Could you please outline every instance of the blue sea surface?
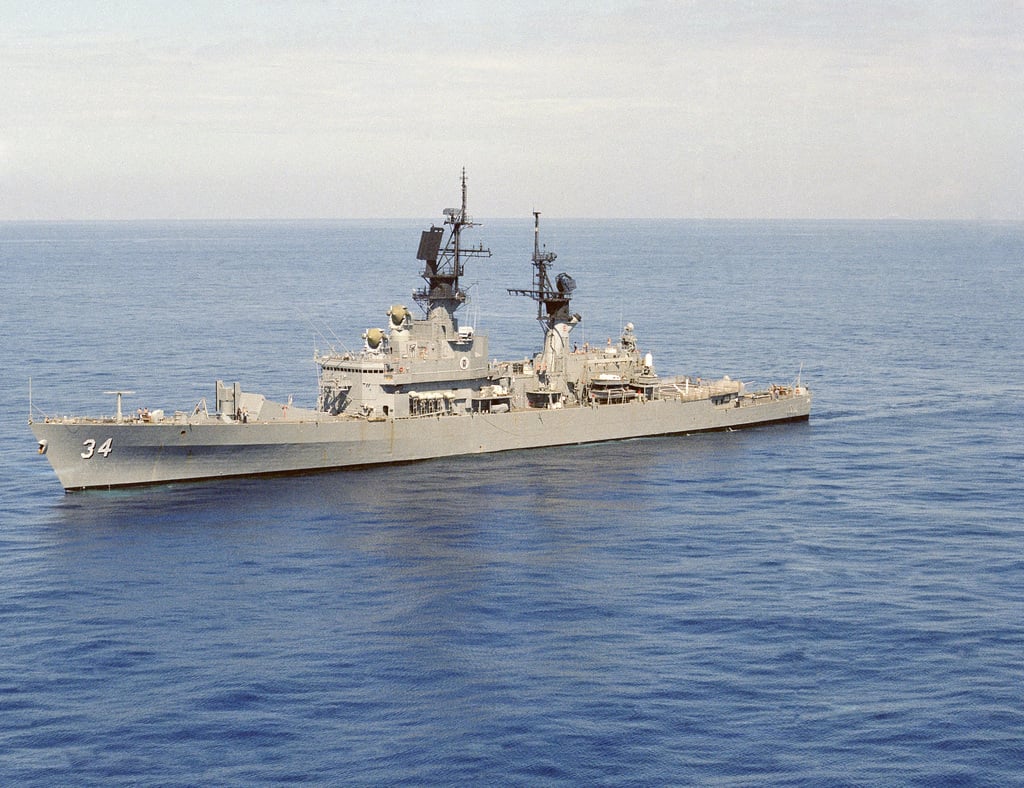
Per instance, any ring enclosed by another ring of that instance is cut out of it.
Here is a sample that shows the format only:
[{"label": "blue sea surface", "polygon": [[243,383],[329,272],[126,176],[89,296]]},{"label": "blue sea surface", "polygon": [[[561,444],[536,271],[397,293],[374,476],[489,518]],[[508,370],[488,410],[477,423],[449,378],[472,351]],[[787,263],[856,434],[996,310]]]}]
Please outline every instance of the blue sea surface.
[{"label": "blue sea surface", "polygon": [[[762,385],[801,378],[816,394],[810,422],[744,431],[539,450],[289,478],[255,479],[64,495],[27,426],[30,405],[40,413],[113,413],[112,389],[129,390],[124,408],[189,409],[221,379],[302,405],[315,404],[314,348],[361,347],[360,335],[421,283],[415,251],[423,221],[0,223],[2,392],[0,510],[0,785],[506,784],[519,785],[1024,785],[1024,225],[1017,223],[638,221],[561,221],[544,217],[540,237],[576,281],[577,340],[602,343],[630,320],[662,374],[723,375]],[[472,297],[461,318],[489,336],[495,358],[523,357],[541,342],[533,302],[504,293],[530,284],[533,235],[530,219],[488,221],[472,234],[495,254],[468,266]]]}]

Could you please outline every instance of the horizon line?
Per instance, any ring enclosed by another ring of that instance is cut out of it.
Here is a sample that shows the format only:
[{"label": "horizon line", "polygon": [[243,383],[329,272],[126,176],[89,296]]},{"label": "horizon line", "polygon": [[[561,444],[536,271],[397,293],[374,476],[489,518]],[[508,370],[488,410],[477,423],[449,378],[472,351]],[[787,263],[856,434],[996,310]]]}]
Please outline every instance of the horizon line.
[{"label": "horizon line", "polygon": [[[1024,223],[1024,218],[958,217],[911,217],[899,216],[877,217],[799,217],[701,216],[587,216],[556,215],[548,213],[546,221],[663,221],[800,222],[884,222],[957,223]],[[86,217],[0,218],[0,224],[31,223],[124,223],[136,222],[157,223],[194,222],[217,223],[253,223],[394,221],[398,222],[430,220],[437,217],[406,215],[402,216],[359,216],[261,217],[143,217],[90,218]],[[471,218],[482,221],[511,221],[528,220],[532,213],[522,215],[481,217],[477,214]]]}]

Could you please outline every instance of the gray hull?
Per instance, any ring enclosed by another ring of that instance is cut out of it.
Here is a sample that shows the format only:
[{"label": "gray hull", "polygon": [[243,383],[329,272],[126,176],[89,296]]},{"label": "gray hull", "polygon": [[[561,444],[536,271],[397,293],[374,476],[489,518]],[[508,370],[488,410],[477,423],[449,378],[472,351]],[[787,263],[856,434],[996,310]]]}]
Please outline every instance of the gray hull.
[{"label": "gray hull", "polygon": [[65,490],[109,488],[192,480],[295,473],[563,445],[751,427],[763,424],[808,419],[812,395],[805,389],[799,389],[783,398],[758,397],[718,405],[707,399],[693,401],[661,400],[604,405],[375,420],[322,416],[307,420],[226,422],[213,418],[152,423],[89,419],[51,420],[30,425]]}]

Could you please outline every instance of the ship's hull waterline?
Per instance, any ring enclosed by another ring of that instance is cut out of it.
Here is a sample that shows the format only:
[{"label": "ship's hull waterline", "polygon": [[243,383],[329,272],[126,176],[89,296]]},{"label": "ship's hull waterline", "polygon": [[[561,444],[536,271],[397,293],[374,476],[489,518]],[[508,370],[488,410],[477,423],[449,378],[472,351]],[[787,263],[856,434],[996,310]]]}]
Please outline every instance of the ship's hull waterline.
[{"label": "ship's hull waterline", "polygon": [[169,419],[158,423],[89,419],[52,420],[32,423],[32,430],[66,491],[110,488],[234,477],[291,474],[526,449],[666,435],[745,428],[774,423],[808,419],[812,397],[806,389],[799,389],[781,398],[761,397],[717,406],[708,399],[689,401],[668,400],[553,409],[514,410],[510,412],[375,420],[324,417],[315,419],[226,424],[214,418],[184,422]]}]

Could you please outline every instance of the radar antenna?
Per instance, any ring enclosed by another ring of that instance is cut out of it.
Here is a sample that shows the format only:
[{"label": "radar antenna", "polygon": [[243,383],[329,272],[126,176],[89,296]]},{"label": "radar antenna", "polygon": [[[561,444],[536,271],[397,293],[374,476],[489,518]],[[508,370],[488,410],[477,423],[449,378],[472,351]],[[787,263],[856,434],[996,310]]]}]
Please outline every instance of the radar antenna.
[{"label": "radar antenna", "polygon": [[[466,228],[480,226],[469,217],[467,210],[467,184],[465,168],[463,168],[461,180],[462,208],[448,208],[443,211],[445,218],[443,227],[434,226],[422,232],[417,258],[425,262],[421,276],[427,282],[426,286],[414,292],[413,296],[428,315],[441,307],[451,316],[469,297],[460,287],[459,279],[464,273],[464,259],[490,257],[492,253],[481,244],[472,248],[463,248],[461,241],[462,231]],[[441,249],[445,226],[449,227],[448,243]]]},{"label": "radar antenna", "polygon": [[541,249],[539,238],[539,211],[533,211],[535,240],[532,261],[534,268],[533,289],[522,289],[510,288],[506,291],[512,295],[520,295],[530,297],[538,303],[537,319],[545,331],[554,327],[556,323],[575,323],[581,319],[579,315],[570,313],[569,308],[572,293],[576,287],[575,279],[566,273],[558,273],[553,286],[547,268],[557,257],[556,253]]}]

